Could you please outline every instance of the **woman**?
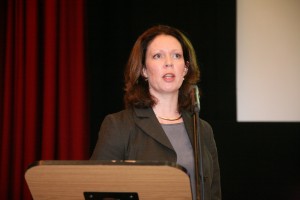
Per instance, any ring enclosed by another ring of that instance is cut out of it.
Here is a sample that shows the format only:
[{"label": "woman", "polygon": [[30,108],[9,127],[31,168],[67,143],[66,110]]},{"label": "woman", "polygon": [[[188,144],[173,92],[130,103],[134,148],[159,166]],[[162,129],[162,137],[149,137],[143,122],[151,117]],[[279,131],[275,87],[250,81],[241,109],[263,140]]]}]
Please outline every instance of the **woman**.
[{"label": "woman", "polygon": [[[198,83],[200,74],[194,49],[188,38],[179,30],[170,26],[158,25],[150,28],[140,35],[134,45],[127,63],[125,71],[125,94],[124,99],[125,105],[125,109],[117,113],[111,114],[106,116],[101,126],[97,143],[91,157],[92,160],[131,160],[154,161],[168,161],[176,163],[186,168],[191,179],[193,199],[196,199],[193,142],[193,98],[191,98],[191,92],[194,85]],[[202,155],[205,184],[205,200],[217,200],[221,199],[220,177],[217,150],[211,126],[206,121],[199,119],[201,137],[203,140],[203,150]]]}]

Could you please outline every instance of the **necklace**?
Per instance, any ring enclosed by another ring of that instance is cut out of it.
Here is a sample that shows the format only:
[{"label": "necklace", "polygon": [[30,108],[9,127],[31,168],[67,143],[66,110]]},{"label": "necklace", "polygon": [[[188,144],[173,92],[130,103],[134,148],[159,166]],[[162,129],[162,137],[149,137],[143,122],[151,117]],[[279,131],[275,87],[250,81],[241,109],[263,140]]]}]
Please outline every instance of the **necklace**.
[{"label": "necklace", "polygon": [[181,113],[180,116],[176,118],[166,118],[158,116],[158,118],[169,121],[174,121],[178,120],[182,117]]}]

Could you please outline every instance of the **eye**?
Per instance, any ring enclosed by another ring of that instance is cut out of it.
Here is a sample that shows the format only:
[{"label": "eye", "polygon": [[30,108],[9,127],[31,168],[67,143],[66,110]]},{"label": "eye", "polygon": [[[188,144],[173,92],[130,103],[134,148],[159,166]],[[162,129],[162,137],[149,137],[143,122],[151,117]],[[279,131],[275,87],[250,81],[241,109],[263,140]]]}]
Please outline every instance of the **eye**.
[{"label": "eye", "polygon": [[161,54],[158,53],[153,56],[154,59],[158,59],[162,57]]},{"label": "eye", "polygon": [[177,59],[183,58],[182,57],[182,55],[180,53],[176,53],[172,56]]}]

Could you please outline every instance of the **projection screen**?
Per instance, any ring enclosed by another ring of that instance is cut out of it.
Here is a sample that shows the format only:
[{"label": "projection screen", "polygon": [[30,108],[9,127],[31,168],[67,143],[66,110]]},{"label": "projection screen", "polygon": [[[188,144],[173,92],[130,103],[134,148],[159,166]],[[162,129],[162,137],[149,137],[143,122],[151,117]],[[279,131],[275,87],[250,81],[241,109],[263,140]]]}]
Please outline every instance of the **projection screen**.
[{"label": "projection screen", "polygon": [[240,122],[300,122],[300,0],[237,0],[237,120]]}]

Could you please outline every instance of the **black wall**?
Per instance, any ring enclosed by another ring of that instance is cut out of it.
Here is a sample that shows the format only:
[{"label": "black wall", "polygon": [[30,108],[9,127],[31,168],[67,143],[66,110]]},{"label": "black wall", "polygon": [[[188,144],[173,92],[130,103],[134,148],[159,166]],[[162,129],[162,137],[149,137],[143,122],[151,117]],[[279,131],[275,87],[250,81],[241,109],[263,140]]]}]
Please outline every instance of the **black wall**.
[{"label": "black wall", "polygon": [[137,38],[146,28],[158,23],[172,25],[184,31],[192,41],[197,53],[201,72],[201,81],[200,86],[202,91],[200,116],[212,124],[217,144],[221,169],[223,200],[264,200],[268,199],[277,200],[293,200],[300,199],[300,123],[237,123],[236,118],[236,2],[232,0],[198,0],[172,1],[168,0],[162,1],[133,1],[128,0],[121,2],[86,1],[87,23],[87,63],[89,70],[90,89],[91,131],[91,152],[95,144],[100,125],[105,115],[121,110],[123,106],[123,70],[133,44]]}]

